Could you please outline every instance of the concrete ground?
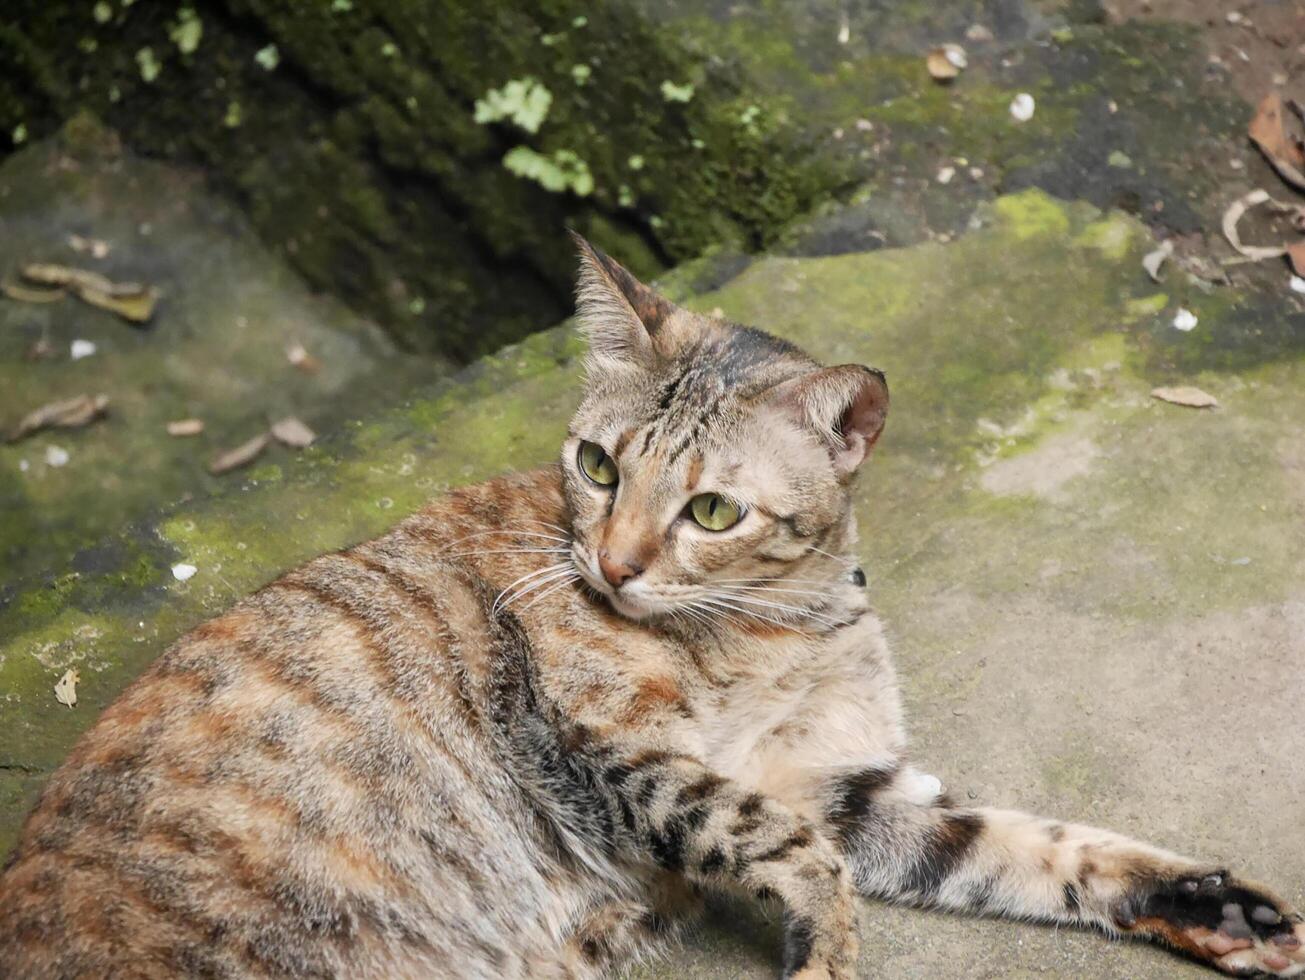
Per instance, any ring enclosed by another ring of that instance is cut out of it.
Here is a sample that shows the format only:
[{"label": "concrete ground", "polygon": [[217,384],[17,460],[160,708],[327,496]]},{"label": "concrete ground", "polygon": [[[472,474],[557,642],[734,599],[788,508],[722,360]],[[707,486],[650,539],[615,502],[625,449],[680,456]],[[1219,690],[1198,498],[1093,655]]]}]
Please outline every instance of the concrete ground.
[{"label": "concrete ground", "polygon": [[[1305,696],[1305,296],[1289,290],[1286,268],[1271,263],[1219,286],[1171,265],[1157,284],[1140,266],[1155,240],[1139,219],[1106,207],[1113,166],[1103,146],[1088,193],[1076,194],[1063,169],[1045,190],[1021,181],[980,191],[937,184],[931,161],[923,189],[869,194],[817,217],[779,253],[728,263],[710,257],[675,272],[665,286],[678,299],[788,336],[828,361],[862,361],[885,369],[894,395],[887,431],[857,491],[864,564],[903,677],[917,759],[960,799],[1099,824],[1263,878],[1298,906],[1305,906],[1305,770],[1300,723]],[[22,814],[78,734],[170,640],[304,558],[377,533],[445,487],[553,459],[575,396],[579,342],[562,326],[413,393],[402,407],[358,414],[307,451],[233,477],[216,494],[134,508],[113,531],[45,567],[7,574],[0,583],[0,854],[12,844]],[[1162,952],[1068,931],[864,906],[862,975],[900,977],[1173,977],[1199,972]],[[778,929],[761,911],[722,904],[702,933],[639,977],[765,977],[777,973]],[[1193,202],[1184,220],[1211,231],[1220,193],[1232,199],[1247,187],[1209,170],[1191,192],[1165,178],[1165,194]],[[1190,138],[1219,147],[1221,169],[1270,179],[1233,136],[1204,129]],[[1218,409],[1194,410],[1151,398],[1155,385],[1195,385],[1219,399]],[[18,466],[64,434],[0,449],[5,481],[35,479]],[[82,672],[76,709],[55,702],[52,685],[69,666]],[[882,248],[886,212],[913,230]],[[184,561],[199,569],[187,583],[174,580],[169,566]],[[1213,233],[1197,243],[1208,261],[1220,259]],[[1173,326],[1181,309],[1196,315],[1191,331]]]}]

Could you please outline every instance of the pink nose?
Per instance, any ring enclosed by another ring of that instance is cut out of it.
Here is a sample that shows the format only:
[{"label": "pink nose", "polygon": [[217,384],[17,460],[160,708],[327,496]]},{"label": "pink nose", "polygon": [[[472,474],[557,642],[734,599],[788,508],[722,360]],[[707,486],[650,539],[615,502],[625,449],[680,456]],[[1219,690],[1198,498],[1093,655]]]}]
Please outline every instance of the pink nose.
[{"label": "pink nose", "polygon": [[598,563],[605,580],[614,588],[618,588],[627,581],[636,577],[643,571],[642,567],[632,564],[613,560],[605,550],[599,552]]}]

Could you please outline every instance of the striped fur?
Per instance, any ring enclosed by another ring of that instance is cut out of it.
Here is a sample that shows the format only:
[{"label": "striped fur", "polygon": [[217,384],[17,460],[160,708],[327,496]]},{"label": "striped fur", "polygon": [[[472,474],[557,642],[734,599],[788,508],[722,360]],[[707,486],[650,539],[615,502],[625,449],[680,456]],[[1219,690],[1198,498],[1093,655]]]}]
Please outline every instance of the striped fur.
[{"label": "striped fur", "polygon": [[[1230,972],[1302,973],[1301,920],[1258,885],[1104,831],[1002,811],[958,808],[908,762],[894,667],[856,565],[849,479],[878,437],[888,402],[883,376],[855,365],[824,369],[782,340],[676,309],[607,258],[582,245],[581,316],[593,340],[588,381],[559,465],[458,491],[434,502],[377,540],[305,564],[181,639],[110,707],[49,782],[0,878],[0,977],[600,977],[669,941],[709,888],[778,903],[786,930],[776,967],[794,978],[849,978],[857,956],[854,892],[941,908],[1071,923],[1155,938]],[[685,502],[710,490],[740,505],[745,517],[727,532],[709,532],[688,521]],[[598,443],[620,469],[616,486],[597,486],[576,467],[581,440]],[[601,557],[638,572],[619,586],[609,585]]]}]

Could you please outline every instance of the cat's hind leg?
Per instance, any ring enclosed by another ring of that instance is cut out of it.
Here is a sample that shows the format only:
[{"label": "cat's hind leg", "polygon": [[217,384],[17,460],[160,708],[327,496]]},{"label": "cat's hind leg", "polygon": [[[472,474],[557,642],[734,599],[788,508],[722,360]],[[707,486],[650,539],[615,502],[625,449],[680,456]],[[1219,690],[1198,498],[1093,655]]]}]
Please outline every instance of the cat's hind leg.
[{"label": "cat's hind leg", "polygon": [[1160,941],[1231,975],[1292,977],[1305,974],[1305,925],[1301,917],[1267,889],[1226,872],[1107,831],[1006,810],[957,807],[937,792],[937,783],[906,766],[846,771],[827,782],[826,830],[843,846],[857,889],[866,895],[946,909],[1097,927],[1107,931]]}]

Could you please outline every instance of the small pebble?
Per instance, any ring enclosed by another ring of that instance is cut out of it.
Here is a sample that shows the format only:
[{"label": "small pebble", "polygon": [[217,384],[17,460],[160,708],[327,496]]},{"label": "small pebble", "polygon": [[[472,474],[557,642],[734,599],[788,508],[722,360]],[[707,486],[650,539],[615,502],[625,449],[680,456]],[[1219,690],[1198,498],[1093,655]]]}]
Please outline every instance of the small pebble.
[{"label": "small pebble", "polygon": [[1020,93],[1011,101],[1009,110],[1013,119],[1018,122],[1026,122],[1033,117],[1035,110],[1035,102],[1033,96],[1027,93]]},{"label": "small pebble", "polygon": [[45,461],[48,466],[55,467],[62,467],[69,461],[70,457],[68,451],[58,446],[52,445],[47,448],[45,454]]},{"label": "small pebble", "polygon": [[1180,308],[1177,312],[1173,320],[1173,327],[1183,332],[1189,332],[1195,328],[1198,323],[1198,319],[1195,314],[1185,308]]},{"label": "small pebble", "polygon": [[97,350],[97,345],[93,342],[82,339],[77,339],[71,342],[70,351],[71,360],[77,360],[94,355]]},{"label": "small pebble", "polygon": [[183,582],[188,580],[196,574],[197,570],[196,566],[184,563],[180,563],[172,566],[171,570],[175,580]]},{"label": "small pebble", "polygon": [[944,185],[950,183],[956,172],[954,167],[948,166],[940,169],[936,176],[937,182]]}]

